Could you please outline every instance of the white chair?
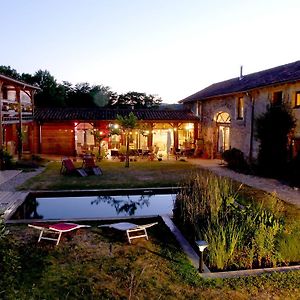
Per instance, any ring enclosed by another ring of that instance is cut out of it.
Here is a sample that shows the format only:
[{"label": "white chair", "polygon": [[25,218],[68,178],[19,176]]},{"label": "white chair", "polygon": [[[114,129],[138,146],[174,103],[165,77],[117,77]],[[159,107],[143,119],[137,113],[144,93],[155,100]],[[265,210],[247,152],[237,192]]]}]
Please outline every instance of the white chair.
[{"label": "white chair", "polygon": [[[128,241],[131,245],[131,240],[134,239],[141,238],[145,237],[148,241],[148,236],[147,231],[146,229],[155,225],[159,223],[158,222],[142,225],[138,225],[133,223],[125,222],[121,222],[119,223],[110,224],[102,225],[97,226],[100,227],[107,227],[122,231],[126,231],[127,239],[128,237]],[[131,233],[134,233],[134,235],[131,235]]]}]

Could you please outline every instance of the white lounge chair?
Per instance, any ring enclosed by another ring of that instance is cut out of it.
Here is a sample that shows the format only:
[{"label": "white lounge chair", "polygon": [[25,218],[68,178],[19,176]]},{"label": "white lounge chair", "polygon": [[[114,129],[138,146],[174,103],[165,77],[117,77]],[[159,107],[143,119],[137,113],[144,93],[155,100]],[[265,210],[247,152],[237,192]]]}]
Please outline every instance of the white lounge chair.
[{"label": "white lounge chair", "polygon": [[[54,224],[37,223],[33,224],[28,224],[28,226],[36,229],[40,230],[40,233],[38,241],[39,243],[41,239],[53,241],[56,241],[56,245],[58,245],[60,241],[62,233],[64,233],[72,231],[80,228],[84,228],[91,227],[88,225],[81,225],[73,223],[58,223]],[[51,234],[56,234],[59,235],[55,238],[47,236],[42,236],[46,233]]]},{"label": "white lounge chair", "polygon": [[[122,231],[126,231],[127,239],[128,237],[128,242],[131,243],[131,240],[134,239],[141,238],[145,237],[148,241],[148,236],[147,231],[146,229],[155,225],[159,223],[158,222],[142,225],[138,225],[133,223],[125,222],[122,222],[118,223],[102,225],[97,226],[100,227],[107,227],[116,229]],[[133,235],[131,235],[131,233],[136,233]]]}]

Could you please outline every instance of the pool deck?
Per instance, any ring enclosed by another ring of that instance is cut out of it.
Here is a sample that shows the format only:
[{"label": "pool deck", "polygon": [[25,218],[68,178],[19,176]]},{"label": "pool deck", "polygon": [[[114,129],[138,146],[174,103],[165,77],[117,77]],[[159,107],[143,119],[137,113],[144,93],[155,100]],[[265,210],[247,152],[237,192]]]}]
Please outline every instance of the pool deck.
[{"label": "pool deck", "polygon": [[7,192],[3,191],[1,192],[0,193],[0,214],[4,213],[3,214],[5,220],[9,219],[10,217],[16,210],[25,200],[29,193],[30,192]]}]

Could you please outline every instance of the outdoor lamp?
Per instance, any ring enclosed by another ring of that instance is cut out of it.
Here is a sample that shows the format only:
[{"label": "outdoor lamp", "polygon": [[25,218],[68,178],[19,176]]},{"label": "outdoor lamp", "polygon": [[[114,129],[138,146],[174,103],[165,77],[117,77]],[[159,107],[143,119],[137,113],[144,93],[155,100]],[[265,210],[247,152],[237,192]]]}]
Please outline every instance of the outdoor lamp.
[{"label": "outdoor lamp", "polygon": [[202,240],[198,240],[197,242],[196,240],[196,244],[198,247],[200,252],[199,267],[199,272],[202,273],[204,272],[203,254],[204,249],[208,247],[208,243],[206,241]]}]

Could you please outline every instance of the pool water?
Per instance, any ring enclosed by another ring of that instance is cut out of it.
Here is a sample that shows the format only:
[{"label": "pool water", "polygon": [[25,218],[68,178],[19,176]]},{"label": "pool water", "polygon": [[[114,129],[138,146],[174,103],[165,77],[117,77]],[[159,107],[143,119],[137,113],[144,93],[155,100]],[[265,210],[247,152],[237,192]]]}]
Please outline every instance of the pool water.
[{"label": "pool water", "polygon": [[153,216],[155,215],[172,214],[173,205],[176,195],[176,194],[143,194],[139,195],[115,195],[111,196],[107,195],[76,197],[47,197],[32,199],[28,199],[17,209],[16,213],[12,216],[11,220],[20,220],[24,219],[28,220],[39,219],[51,220],[68,219],[87,219],[127,217]]}]

